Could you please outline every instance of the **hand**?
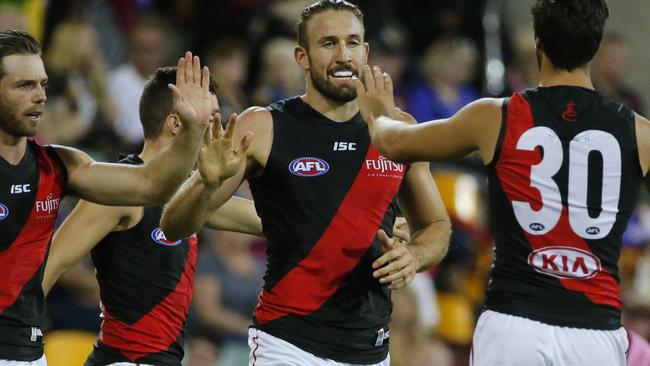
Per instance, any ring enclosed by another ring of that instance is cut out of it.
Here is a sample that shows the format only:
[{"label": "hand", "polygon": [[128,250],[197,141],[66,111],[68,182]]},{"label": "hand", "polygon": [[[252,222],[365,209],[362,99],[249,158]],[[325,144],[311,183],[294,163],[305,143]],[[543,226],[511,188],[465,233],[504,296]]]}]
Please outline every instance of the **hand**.
[{"label": "hand", "polygon": [[410,242],[410,229],[407,222],[405,218],[401,216],[398,216],[395,221],[393,228],[393,238],[395,238],[401,242],[406,243]]},{"label": "hand", "polygon": [[388,237],[384,230],[380,229],[377,233],[377,237],[380,241],[384,249],[385,253],[372,264],[373,271],[373,277],[378,278],[380,283],[385,284],[390,284],[390,289],[399,289],[405,287],[414,279],[417,267],[416,258],[413,256],[405,242],[394,236],[393,238]]},{"label": "hand", "polygon": [[239,146],[236,150],[233,148],[232,137],[237,118],[237,114],[232,114],[229,120],[224,134],[221,125],[221,117],[219,113],[215,113],[213,122],[205,132],[203,144],[200,149],[198,160],[198,170],[205,185],[212,186],[217,186],[226,179],[237,173],[245,163],[246,159],[246,152],[249,146],[253,136],[252,132],[248,131],[240,142]]},{"label": "hand", "polygon": [[175,85],[171,84],[167,85],[172,90],[174,110],[179,116],[185,125],[191,128],[201,128],[205,129],[208,126],[211,115],[212,107],[211,95],[209,89],[209,69],[205,66],[201,68],[199,56],[193,56],[189,51],[178,61]]},{"label": "hand", "polygon": [[374,119],[382,115],[390,116],[394,116],[396,110],[393,92],[393,84],[389,74],[383,73],[379,67],[375,65],[372,69],[367,65],[362,66],[362,74],[363,82],[357,78],[354,82],[357,93],[357,98],[362,116],[368,125],[372,126]]}]

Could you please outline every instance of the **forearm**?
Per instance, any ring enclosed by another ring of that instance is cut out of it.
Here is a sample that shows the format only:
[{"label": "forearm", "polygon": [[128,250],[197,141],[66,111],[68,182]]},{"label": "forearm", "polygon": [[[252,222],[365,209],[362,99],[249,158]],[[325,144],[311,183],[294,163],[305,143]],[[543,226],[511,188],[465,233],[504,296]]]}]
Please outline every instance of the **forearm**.
[{"label": "forearm", "polygon": [[431,267],[438,264],[443,259],[447,252],[451,233],[451,224],[449,220],[442,219],[433,223],[411,235],[411,240],[408,245],[408,249],[416,260],[417,265],[416,271],[419,272],[426,270]]},{"label": "forearm", "polygon": [[199,147],[204,130],[196,127],[189,127],[176,136],[168,147],[145,164],[144,168],[144,174],[150,188],[150,197],[154,202],[150,203],[164,203],[172,196],[178,187],[187,177],[191,172],[198,155]]},{"label": "forearm", "polygon": [[256,212],[252,201],[238,197],[232,197],[217,210],[210,214],[205,226],[212,229],[238,232],[248,234],[259,236],[263,236],[261,221]]},{"label": "forearm", "polygon": [[176,193],[166,206],[160,224],[163,231],[167,239],[172,240],[178,240],[189,236],[197,232],[202,228],[209,216],[211,198],[218,187],[205,185],[199,173],[195,172]]}]

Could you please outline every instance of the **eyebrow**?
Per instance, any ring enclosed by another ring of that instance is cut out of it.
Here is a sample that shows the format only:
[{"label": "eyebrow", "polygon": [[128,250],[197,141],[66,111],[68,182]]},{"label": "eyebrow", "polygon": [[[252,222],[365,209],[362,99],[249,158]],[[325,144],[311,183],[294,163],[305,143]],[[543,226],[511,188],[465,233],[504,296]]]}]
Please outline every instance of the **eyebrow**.
[{"label": "eyebrow", "polygon": [[[340,37],[333,35],[328,35],[322,37],[317,40],[317,42],[321,43],[325,41],[335,41],[339,39]],[[349,34],[343,38],[347,39],[353,38],[356,39],[362,39],[362,36],[359,34],[353,33],[355,34]]]}]

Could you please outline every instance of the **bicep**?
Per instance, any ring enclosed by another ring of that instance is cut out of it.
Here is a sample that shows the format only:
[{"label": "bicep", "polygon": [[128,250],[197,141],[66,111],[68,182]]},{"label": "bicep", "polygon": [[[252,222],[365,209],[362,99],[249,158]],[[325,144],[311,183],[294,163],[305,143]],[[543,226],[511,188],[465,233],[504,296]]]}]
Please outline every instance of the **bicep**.
[{"label": "bicep", "polygon": [[100,204],[140,206],[151,202],[149,180],[145,179],[142,166],[96,162],[84,152],[73,148],[59,146],[55,146],[56,151],[68,170],[68,189],[71,193],[80,198]]},{"label": "bicep", "polygon": [[449,219],[438,190],[428,168],[428,163],[417,163],[412,165],[406,175],[398,196],[399,205],[409,224],[412,233],[436,221],[448,221]]}]

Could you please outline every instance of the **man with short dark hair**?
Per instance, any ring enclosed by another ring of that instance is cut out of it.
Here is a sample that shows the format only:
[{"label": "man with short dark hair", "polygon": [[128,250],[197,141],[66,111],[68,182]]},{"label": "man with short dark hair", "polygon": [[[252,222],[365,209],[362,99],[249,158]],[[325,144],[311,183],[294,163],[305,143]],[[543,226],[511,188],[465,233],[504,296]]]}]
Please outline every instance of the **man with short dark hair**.
[{"label": "man with short dark hair", "polygon": [[[100,287],[103,320],[98,341],[85,366],[126,365],[144,364],[159,366],[180,365],[183,357],[184,327],[193,295],[193,280],[198,248],[196,234],[178,241],[168,241],[159,226],[163,205],[143,207],[111,207],[80,201],[54,236],[43,279],[44,293],[48,293],[57,279],[90,251]],[[144,148],[139,155],[130,154],[119,162],[125,164],[140,165],[157,155],[172,142],[184,127],[173,109],[172,95],[167,85],[176,79],[176,67],[159,68],[146,84],[140,103],[140,116],[145,138]],[[261,236],[261,225],[251,201],[233,197],[207,220],[206,226],[214,229],[237,231]],[[215,94],[217,86],[211,77],[209,88],[215,120],[214,128],[220,128],[219,105]],[[203,149],[198,158],[201,163],[205,154]],[[226,139],[214,136],[218,141]]]},{"label": "man with short dark hair", "polygon": [[[171,239],[184,237],[203,225],[206,217],[232,194],[244,179],[248,179],[268,243],[268,264],[264,285],[249,333],[250,365],[260,366],[283,365],[389,365],[388,349],[391,308],[390,289],[402,288],[412,281],[415,273],[438,263],[446,253],[450,231],[450,223],[426,164],[415,164],[409,167],[393,162],[380,155],[370,143],[367,129],[359,114],[353,80],[367,60],[368,44],[364,42],[363,18],[357,7],[342,0],[322,0],[304,9],[298,27],[298,44],[294,53],[296,61],[306,73],[306,94],[279,101],[265,108],[253,107],[241,114],[234,132],[235,141],[251,130],[255,137],[246,153],[246,166],[231,178],[222,182],[207,171],[193,175],[167,206],[160,224]],[[398,209],[397,200],[413,234],[408,245],[397,243],[389,237]]]},{"label": "man with short dark hair", "polygon": [[607,99],[593,89],[588,66],[598,48],[609,12],[604,0],[538,0],[532,9],[540,73],[540,86],[502,99],[482,99],[467,106],[450,118],[412,126],[395,120],[389,116],[394,104],[391,79],[378,68],[365,68],[365,82],[357,81],[361,112],[368,124],[373,143],[388,157],[400,162],[449,160],[479,150],[487,169],[490,189],[490,207],[496,233],[495,256],[484,310],[479,319],[473,341],[471,364],[475,366],[625,365],[628,342],[626,331],[621,326],[621,304],[617,264],[623,234],[643,183],[650,188],[650,122],[621,104]]},{"label": "man with short dark hair", "polygon": [[210,119],[212,106],[209,97],[207,68],[201,69],[200,60],[188,52],[179,62],[179,76],[174,84],[169,84],[173,94],[173,108],[184,127],[168,148],[144,165],[134,166],[98,163],[77,149],[60,146],[42,146],[30,138],[36,135],[45,106],[47,77],[40,55],[40,44],[28,33],[16,31],[0,31],[0,269],[0,365],[45,365],[41,328],[43,307],[42,276],[60,200],[66,192],[94,202],[112,205],[145,205],[164,202],[188,175],[197,156],[200,143]]}]

